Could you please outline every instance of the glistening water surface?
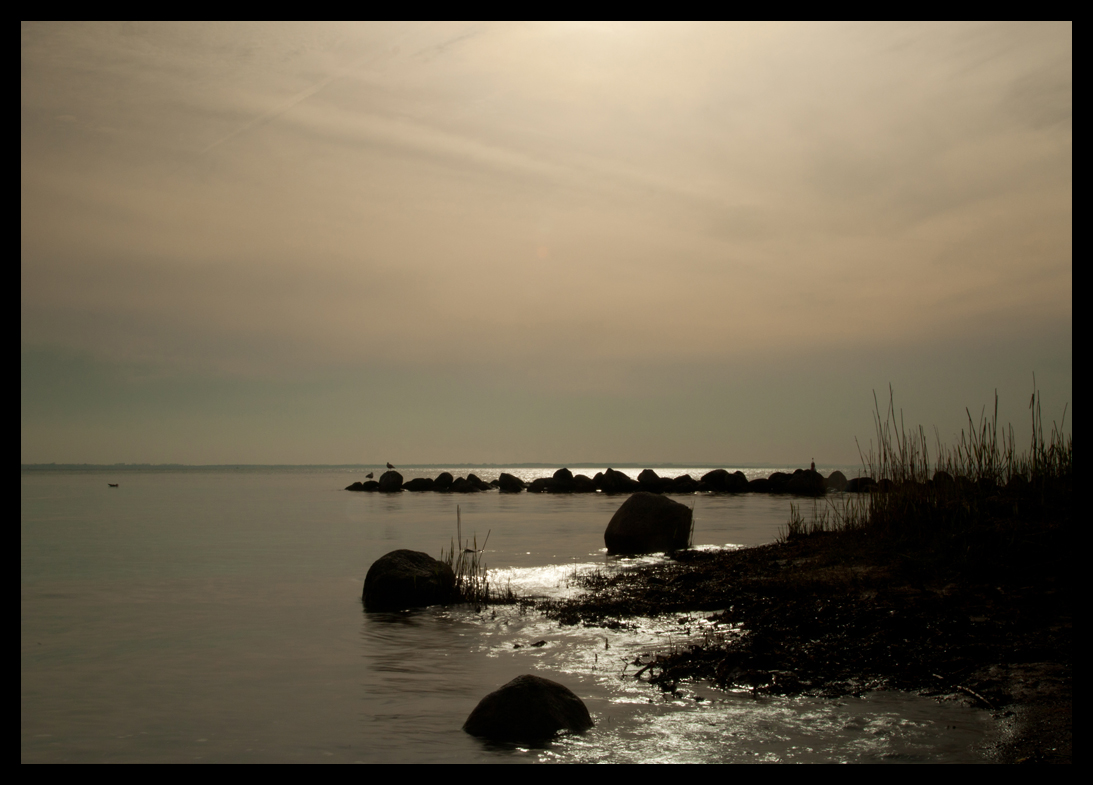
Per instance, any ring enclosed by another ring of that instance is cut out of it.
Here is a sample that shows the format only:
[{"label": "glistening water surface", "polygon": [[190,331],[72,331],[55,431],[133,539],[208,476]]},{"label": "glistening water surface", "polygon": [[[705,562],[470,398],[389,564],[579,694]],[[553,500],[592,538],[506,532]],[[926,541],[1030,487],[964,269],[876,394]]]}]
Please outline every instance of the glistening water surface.
[{"label": "glistening water surface", "polygon": [[[489,609],[433,608],[394,614],[365,613],[359,595],[370,563],[391,549],[411,548],[439,555],[455,535],[456,505],[461,506],[464,536],[490,537],[485,558],[495,581],[510,582],[519,592],[564,593],[573,571],[604,566],[602,530],[623,499],[607,496],[376,494],[341,491],[358,475],[337,471],[218,471],[201,472],[22,472],[21,481],[21,756],[22,761],[441,762],[600,761],[976,761],[991,720],[982,712],[896,692],[839,700],[753,698],[748,692],[726,693],[695,683],[668,697],[633,677],[636,656],[681,644],[690,636],[717,634],[699,613],[650,620],[631,631],[561,626],[513,606]],[[485,743],[462,732],[461,725],[481,697],[512,678],[529,671],[564,683],[585,700],[597,727],[535,749]],[[789,515],[789,498],[744,495],[678,497],[696,508],[696,546],[752,545],[773,540]],[[475,472],[487,480],[503,469]]]}]

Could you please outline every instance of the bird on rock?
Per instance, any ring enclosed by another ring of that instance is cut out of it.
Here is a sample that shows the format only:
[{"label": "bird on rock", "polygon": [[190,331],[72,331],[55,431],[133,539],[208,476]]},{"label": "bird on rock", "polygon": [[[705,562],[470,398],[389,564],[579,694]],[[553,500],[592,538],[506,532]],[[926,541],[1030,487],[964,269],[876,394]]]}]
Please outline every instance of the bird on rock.
[{"label": "bird on rock", "polygon": [[369,472],[366,476],[366,479],[372,479],[374,475],[373,472]]},{"label": "bird on rock", "polygon": [[386,465],[388,469],[394,469],[395,467],[389,462],[388,461]]}]

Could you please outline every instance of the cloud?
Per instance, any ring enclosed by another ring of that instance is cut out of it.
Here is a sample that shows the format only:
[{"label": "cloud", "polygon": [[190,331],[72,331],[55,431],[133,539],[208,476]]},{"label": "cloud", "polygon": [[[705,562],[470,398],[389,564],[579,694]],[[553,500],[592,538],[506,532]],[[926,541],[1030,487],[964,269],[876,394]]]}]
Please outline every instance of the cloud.
[{"label": "cloud", "polygon": [[391,364],[407,369],[475,367],[505,390],[534,388],[588,396],[640,385],[645,364],[688,362],[692,369],[764,361],[775,364],[837,347],[862,354],[927,345],[945,336],[974,343],[993,333],[1048,332],[1072,320],[1072,31],[1070,25],[981,24],[605,25],[105,25],[33,24],[21,26],[21,327],[24,346],[85,352],[105,363],[157,363],[165,375],[218,374],[225,378],[280,379]]}]

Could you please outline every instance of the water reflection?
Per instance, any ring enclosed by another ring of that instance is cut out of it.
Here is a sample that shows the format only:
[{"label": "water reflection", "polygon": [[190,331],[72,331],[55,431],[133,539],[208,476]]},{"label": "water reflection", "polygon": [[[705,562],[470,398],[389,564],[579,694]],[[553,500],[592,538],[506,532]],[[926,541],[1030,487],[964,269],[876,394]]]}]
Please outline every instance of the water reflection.
[{"label": "water reflection", "polygon": [[[511,762],[982,762],[979,749],[992,722],[986,712],[897,692],[883,692],[839,700],[753,696],[749,691],[724,692],[701,683],[683,683],[675,694],[666,694],[636,677],[638,656],[667,651],[710,635],[733,635],[735,630],[711,624],[702,613],[640,620],[630,629],[610,630],[594,627],[562,627],[532,611],[504,605],[476,613],[468,609],[432,609],[401,614],[367,614],[362,632],[370,672],[369,699],[388,703],[392,710],[363,718],[370,734],[389,737],[392,744],[405,745],[406,734],[431,734],[425,758]],[[521,673],[536,673],[567,685],[583,698],[597,726],[583,735],[561,736],[540,747],[489,743],[455,732],[480,698]],[[571,568],[515,570],[522,587],[533,585],[556,592]]]}]

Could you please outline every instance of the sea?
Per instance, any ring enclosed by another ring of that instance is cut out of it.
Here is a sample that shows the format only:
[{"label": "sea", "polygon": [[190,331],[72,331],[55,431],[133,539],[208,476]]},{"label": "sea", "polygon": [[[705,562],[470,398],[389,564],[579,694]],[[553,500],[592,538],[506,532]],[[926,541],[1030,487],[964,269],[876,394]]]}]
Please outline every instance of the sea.
[{"label": "sea", "polygon": [[[603,495],[364,493],[343,490],[370,470],[358,467],[22,466],[21,471],[21,762],[438,763],[786,763],[790,762],[913,763],[988,762],[995,719],[965,704],[887,690],[839,699],[762,697],[694,682],[666,694],[635,675],[651,655],[731,632],[708,621],[709,611],[642,619],[627,629],[559,625],[525,605],[434,607],[396,613],[365,612],[361,601],[363,582],[369,566],[387,552],[405,547],[439,556],[455,542],[458,521],[463,539],[481,550],[492,584],[526,596],[561,597],[575,592],[574,577],[589,570],[621,571],[664,556],[617,559],[606,555],[602,532],[625,497]],[[560,681],[585,701],[596,727],[535,746],[486,742],[460,729],[480,698],[525,672]],[[792,502],[807,514],[814,501],[783,496],[694,494],[674,498],[694,508],[694,547],[737,548],[773,542],[787,522]],[[489,481],[505,471],[530,481],[559,467],[461,466],[400,469],[404,477],[472,474]],[[661,476],[702,475],[712,467],[653,467]],[[772,467],[722,467],[754,477],[770,475]],[[613,467],[634,477],[644,467]],[[606,467],[572,468],[590,476]]]}]

